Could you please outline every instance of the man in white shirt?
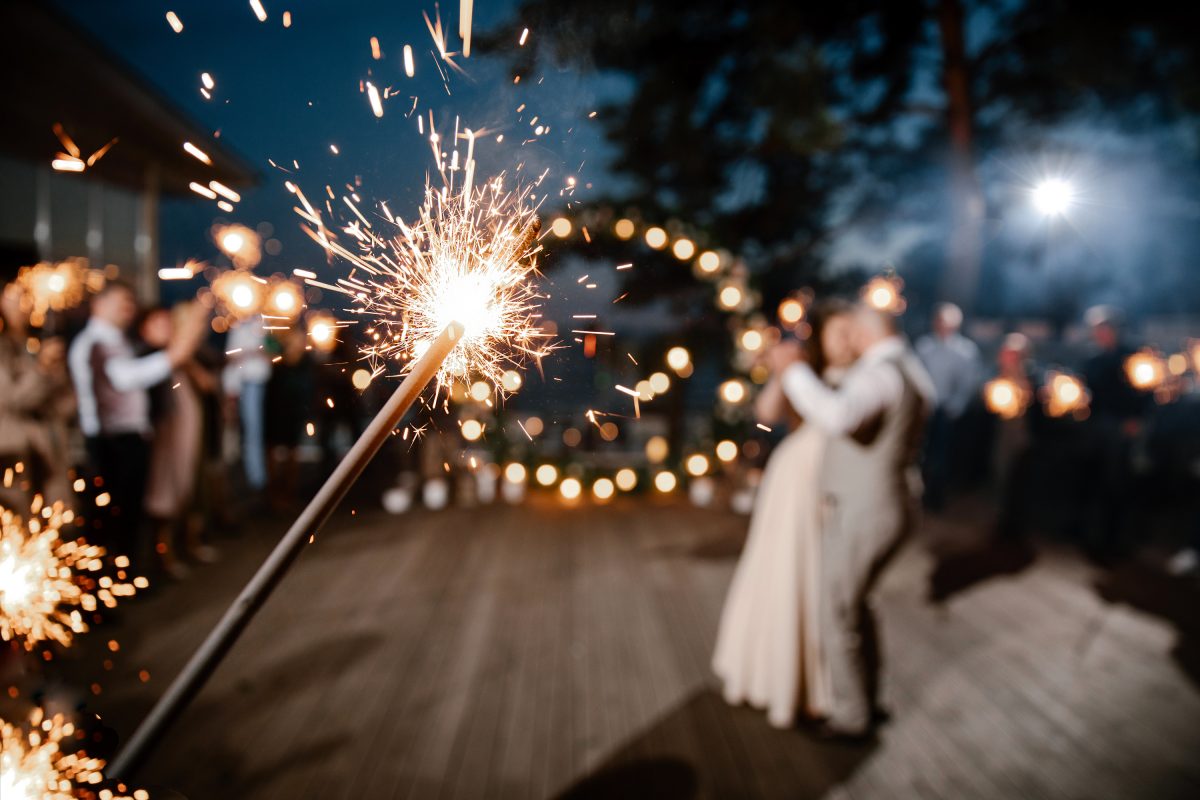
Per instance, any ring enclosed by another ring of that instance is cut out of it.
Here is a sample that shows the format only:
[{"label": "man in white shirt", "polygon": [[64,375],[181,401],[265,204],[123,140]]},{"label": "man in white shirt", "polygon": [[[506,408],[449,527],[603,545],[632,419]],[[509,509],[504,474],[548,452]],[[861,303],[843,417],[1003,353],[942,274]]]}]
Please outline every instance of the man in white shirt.
[{"label": "man in white shirt", "polygon": [[177,333],[166,349],[138,357],[126,333],[139,313],[133,288],[121,281],[110,281],[92,300],[90,321],[69,347],[68,364],[78,400],[80,423],[87,445],[91,469],[101,482],[101,491],[109,495],[105,518],[99,521],[110,549],[136,560],[146,555],[141,552],[140,529],[151,425],[148,389],[168,378],[174,368],[190,359],[206,328],[207,310],[200,306],[183,330]]},{"label": "man in white shirt", "polygon": [[926,505],[933,510],[944,506],[947,480],[959,421],[972,399],[978,395],[982,376],[982,361],[976,344],[960,333],[963,317],[962,309],[951,303],[943,303],[936,308],[933,319],[932,332],[917,341],[916,352],[931,377],[937,393],[938,402],[930,421],[923,462]]},{"label": "man in white shirt", "polygon": [[853,349],[859,355],[837,390],[827,385],[803,362],[787,365],[788,350],[772,356],[773,368],[782,369],[783,392],[806,423],[818,426],[829,435],[821,471],[822,527],[820,633],[830,668],[833,702],[826,725],[829,735],[861,737],[886,716],[878,703],[879,650],[870,602],[874,585],[914,523],[919,479],[912,475],[925,421],[936,397],[930,378],[897,330],[893,316],[862,305],[854,313]]}]

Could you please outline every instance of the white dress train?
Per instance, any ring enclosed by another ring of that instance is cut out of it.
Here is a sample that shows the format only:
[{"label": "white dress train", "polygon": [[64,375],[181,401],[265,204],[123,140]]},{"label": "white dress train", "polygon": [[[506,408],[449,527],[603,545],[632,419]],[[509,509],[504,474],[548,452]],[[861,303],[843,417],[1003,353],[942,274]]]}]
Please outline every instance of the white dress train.
[{"label": "white dress train", "polygon": [[723,609],[712,666],[724,683],[724,696],[732,704],[746,703],[767,710],[769,724],[782,728],[793,726],[799,713],[816,718],[827,715],[832,704],[829,670],[819,635],[821,501],[818,481],[827,438],[815,425],[802,425],[780,442],[765,467],[746,542]]}]

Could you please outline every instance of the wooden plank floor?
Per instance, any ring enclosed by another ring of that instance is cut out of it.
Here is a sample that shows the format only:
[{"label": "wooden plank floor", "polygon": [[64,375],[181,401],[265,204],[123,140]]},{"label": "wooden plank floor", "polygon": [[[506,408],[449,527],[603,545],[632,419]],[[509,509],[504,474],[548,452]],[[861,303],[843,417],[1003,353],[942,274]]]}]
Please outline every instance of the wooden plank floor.
[{"label": "wooden plank floor", "polygon": [[[956,537],[956,521],[934,521],[885,577],[879,599],[887,659],[885,690],[895,716],[875,742],[863,746],[823,743],[803,731],[775,732],[756,711],[726,707],[708,667],[719,611],[745,531],[746,519],[685,506],[629,503],[567,511],[548,504],[395,516],[341,516],[304,556],[140,777],[149,784],[175,788],[190,798],[728,798],[1075,798],[1200,796],[1200,696],[1193,662],[1200,610],[1170,624],[1151,600],[1157,572],[1098,574],[1065,551],[1045,547],[1030,567],[957,591],[939,606],[926,600],[932,563],[928,543]],[[126,736],[260,561],[277,531],[269,524],[226,547],[224,561],[125,609],[119,622],[82,642],[67,669],[92,672],[109,637],[122,647],[91,706]]]}]

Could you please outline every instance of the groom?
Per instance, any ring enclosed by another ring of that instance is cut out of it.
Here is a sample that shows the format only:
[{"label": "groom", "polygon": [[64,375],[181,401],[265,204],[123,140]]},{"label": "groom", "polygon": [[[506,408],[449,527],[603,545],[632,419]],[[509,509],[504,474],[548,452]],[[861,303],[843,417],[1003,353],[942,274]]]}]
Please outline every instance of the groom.
[{"label": "groom", "polygon": [[880,652],[870,600],[875,584],[913,524],[920,481],[913,477],[923,429],[934,399],[932,381],[897,329],[894,316],[863,305],[854,309],[851,342],[857,358],[837,390],[826,385],[798,356],[798,349],[778,353],[776,367],[792,361],[783,371],[782,385],[791,404],[807,423],[819,426],[830,435],[823,466],[821,633],[833,683],[833,706],[825,728],[830,736],[864,737],[885,715],[877,703]]}]

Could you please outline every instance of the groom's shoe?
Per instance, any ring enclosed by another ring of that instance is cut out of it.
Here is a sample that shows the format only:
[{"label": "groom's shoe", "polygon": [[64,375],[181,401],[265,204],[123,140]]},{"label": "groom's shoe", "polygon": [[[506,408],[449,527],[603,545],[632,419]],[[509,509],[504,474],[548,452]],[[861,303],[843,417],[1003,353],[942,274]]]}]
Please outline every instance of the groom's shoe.
[{"label": "groom's shoe", "polygon": [[824,741],[854,745],[863,745],[873,742],[876,738],[873,724],[864,730],[858,731],[845,730],[834,726],[826,722],[821,722],[815,730],[816,737]]},{"label": "groom's shoe", "polygon": [[889,723],[892,718],[892,714],[890,710],[883,706],[877,706],[872,709],[870,721],[872,726],[877,727]]}]

